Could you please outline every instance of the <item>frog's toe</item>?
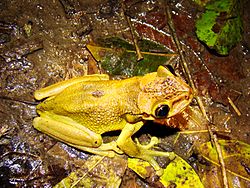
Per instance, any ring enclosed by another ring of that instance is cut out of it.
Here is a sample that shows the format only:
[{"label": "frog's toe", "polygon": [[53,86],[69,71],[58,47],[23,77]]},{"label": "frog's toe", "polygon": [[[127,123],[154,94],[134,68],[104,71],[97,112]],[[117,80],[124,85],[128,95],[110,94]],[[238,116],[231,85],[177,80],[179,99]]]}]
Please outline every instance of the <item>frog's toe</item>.
[{"label": "frog's toe", "polygon": [[115,156],[115,152],[113,151],[107,151],[106,155],[104,155],[110,158],[116,157]]},{"label": "frog's toe", "polygon": [[156,175],[160,177],[161,176],[163,175],[164,171],[161,167],[159,170],[156,170]]},{"label": "frog's toe", "polygon": [[110,145],[113,151],[114,151],[119,154],[123,154],[124,152],[119,148],[118,147],[116,142],[114,141],[110,143]]},{"label": "frog's toe", "polygon": [[109,143],[105,143],[100,146],[99,149],[105,151],[113,151],[119,154],[123,154],[124,152],[119,148],[118,147],[116,142],[114,141],[113,141]]},{"label": "frog's toe", "polygon": [[175,159],[176,155],[174,152],[167,152],[168,156],[168,157],[171,161]]},{"label": "frog's toe", "polygon": [[159,140],[157,137],[152,137],[150,143],[146,145],[143,145],[139,143],[138,139],[135,139],[136,142],[139,147],[144,149],[147,150],[151,149],[153,146],[161,142]]},{"label": "frog's toe", "polygon": [[[149,146],[150,148],[154,146],[155,145],[160,143],[160,140],[156,137],[152,137],[150,143],[148,144]],[[150,147],[151,144],[153,146]]]},{"label": "frog's toe", "polygon": [[175,157],[175,153],[173,152],[167,152],[151,150],[139,147],[140,151],[140,155],[137,156],[137,158],[140,158],[148,162],[149,162],[149,163],[155,170],[157,175],[160,176],[163,174],[163,169],[162,169],[154,158],[154,157],[159,156],[163,157],[167,157],[171,160],[173,160]]},{"label": "frog's toe", "polygon": [[124,152],[116,146],[117,147],[113,147],[112,150],[119,154],[124,154]]}]

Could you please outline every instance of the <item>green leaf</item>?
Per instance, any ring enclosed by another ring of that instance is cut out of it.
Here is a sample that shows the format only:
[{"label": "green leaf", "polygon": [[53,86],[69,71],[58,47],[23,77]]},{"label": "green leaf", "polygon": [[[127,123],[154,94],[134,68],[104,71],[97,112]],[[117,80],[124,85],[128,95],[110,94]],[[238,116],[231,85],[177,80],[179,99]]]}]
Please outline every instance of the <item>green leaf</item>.
[{"label": "green leaf", "polygon": [[228,55],[229,51],[241,40],[242,28],[242,23],[240,15],[240,1],[232,0],[217,0],[207,4],[205,13],[201,17],[201,18],[196,21],[196,33],[199,39],[203,42],[210,48],[214,50],[221,55]]},{"label": "green leaf", "polygon": [[[96,60],[100,62],[101,66],[108,74],[113,75],[119,75],[130,76],[128,77],[139,75],[143,75],[150,72],[155,72],[160,65],[164,65],[172,57],[176,56],[176,54],[170,54],[168,51],[167,53],[165,48],[161,45],[145,40],[140,43],[140,49],[142,52],[143,60],[137,62],[137,53],[133,50],[131,45],[125,41],[120,39],[113,40],[109,39],[109,41],[105,40],[101,42],[101,46],[93,45],[87,45],[88,49]],[[150,52],[151,49],[155,50],[160,51],[160,53]]]},{"label": "green leaf", "polygon": [[209,2],[212,0],[193,0],[195,3],[203,7],[204,6]]},{"label": "green leaf", "polygon": [[149,172],[146,170],[152,166],[147,162],[142,160],[141,160],[137,158],[128,158],[128,167],[131,169],[142,178],[144,179],[148,177],[149,176]]},{"label": "green leaf", "polygon": [[[199,177],[193,169],[187,162],[177,155],[176,154],[176,158],[168,164],[168,165],[164,171],[163,175],[160,178],[160,182],[166,187],[170,187],[174,184],[176,188],[187,188],[191,187],[196,188],[203,188],[203,185],[200,180]],[[145,178],[149,176],[149,171],[150,165],[148,162],[133,158],[129,158],[128,161],[128,167],[138,174],[141,177],[145,179]]]},{"label": "green leaf", "polygon": [[177,188],[190,188],[188,187],[197,188],[202,188],[204,187],[199,178],[199,177],[191,166],[184,160],[180,157],[176,155],[177,157],[164,169],[164,173],[161,177],[160,180],[166,188],[167,187],[173,185]]}]

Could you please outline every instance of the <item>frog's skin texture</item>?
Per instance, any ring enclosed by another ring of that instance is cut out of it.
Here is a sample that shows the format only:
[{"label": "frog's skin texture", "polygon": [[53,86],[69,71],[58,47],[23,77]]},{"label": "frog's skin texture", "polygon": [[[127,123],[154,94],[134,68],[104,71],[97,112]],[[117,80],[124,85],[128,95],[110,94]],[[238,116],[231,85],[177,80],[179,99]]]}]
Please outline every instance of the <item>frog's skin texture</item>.
[{"label": "frog's skin texture", "polygon": [[[114,156],[115,152],[120,154],[124,153],[132,157],[140,158],[149,162],[154,168],[159,175],[162,174],[162,170],[154,159],[153,156],[172,156],[173,153],[156,151],[149,149],[159,142],[154,136],[148,145],[142,145],[133,141],[130,137],[134,134],[142,127],[145,120],[154,120],[171,117],[183,111],[190,103],[192,99],[192,90],[181,78],[174,75],[165,67],[160,66],[156,72],[150,73],[143,76],[139,76],[121,80],[109,80],[109,76],[104,74],[98,75],[90,75],[63,81],[36,91],[34,95],[37,100],[46,99],[37,106],[37,113],[40,115],[34,119],[33,124],[35,128],[59,140],[84,151],[96,154],[110,156]],[[117,140],[110,143],[103,143],[101,134],[116,130],[122,130]]]}]

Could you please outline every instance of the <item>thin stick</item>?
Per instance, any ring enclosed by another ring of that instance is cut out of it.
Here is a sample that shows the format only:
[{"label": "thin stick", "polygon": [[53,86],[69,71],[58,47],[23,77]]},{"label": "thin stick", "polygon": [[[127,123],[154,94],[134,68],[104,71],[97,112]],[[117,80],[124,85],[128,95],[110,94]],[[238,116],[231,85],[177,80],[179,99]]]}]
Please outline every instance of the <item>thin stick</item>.
[{"label": "thin stick", "polygon": [[[183,134],[193,134],[202,133],[206,133],[209,131],[207,130],[194,130],[192,131],[181,131],[178,133]],[[215,132],[232,133],[230,132],[232,131],[228,131],[224,130],[226,131],[222,130],[224,131],[216,130]]]},{"label": "thin stick", "polygon": [[175,28],[173,23],[171,13],[168,5],[166,5],[166,11],[168,20],[168,24],[174,40],[177,47],[177,49],[180,55],[180,61],[186,75],[191,86],[193,90],[196,95],[195,97],[200,108],[202,113],[207,120],[208,122],[206,125],[212,142],[218,154],[219,162],[221,166],[222,173],[223,179],[223,183],[225,188],[228,188],[228,182],[226,172],[225,164],[224,162],[221,148],[217,140],[217,137],[213,133],[210,126],[210,120],[206,113],[206,111],[202,100],[200,96],[197,95],[197,90],[194,83],[192,78],[185,58],[184,55],[182,47],[176,34]]},{"label": "thin stick", "polygon": [[[171,57],[176,56],[179,54],[173,53],[167,54],[155,52],[142,52],[144,51],[140,52],[141,54],[148,55],[152,55],[164,57]],[[131,53],[135,53],[135,51],[130,50],[126,50],[126,51]]]},{"label": "thin stick", "polygon": [[137,61],[139,61],[143,59],[143,57],[139,48],[138,43],[138,42],[135,31],[134,30],[132,23],[130,19],[125,13],[125,6],[124,1],[122,1],[122,5],[123,13],[124,17],[125,17],[130,29],[130,31],[134,45],[136,49],[137,57]]},{"label": "thin stick", "polygon": [[231,99],[232,98],[228,97],[229,104],[231,105],[238,116],[241,116],[241,112],[240,111]]}]

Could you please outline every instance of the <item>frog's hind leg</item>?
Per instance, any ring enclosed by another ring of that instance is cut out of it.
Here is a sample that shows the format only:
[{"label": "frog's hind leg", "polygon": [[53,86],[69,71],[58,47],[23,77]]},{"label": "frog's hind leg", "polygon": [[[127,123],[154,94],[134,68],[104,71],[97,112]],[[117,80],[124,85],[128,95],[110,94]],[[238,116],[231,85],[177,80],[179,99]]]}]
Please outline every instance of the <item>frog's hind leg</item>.
[{"label": "frog's hind leg", "polygon": [[33,126],[40,131],[45,133],[56,139],[68,144],[79,149],[87,152],[104,156],[114,157],[115,153],[116,152],[121,154],[121,150],[117,147],[116,142],[106,143],[108,144],[103,144],[101,135],[95,133],[82,125],[75,122],[69,118],[54,115],[52,116],[45,115],[41,117],[36,117],[33,121]]},{"label": "frog's hind leg", "polygon": [[66,88],[74,84],[78,84],[82,82],[93,81],[105,80],[109,80],[109,76],[106,74],[94,74],[92,75],[88,75],[80,77],[73,78],[71,79],[62,81],[49,86],[35,91],[34,95],[35,99],[40,100],[45,98],[54,96],[61,92],[62,91]]}]

